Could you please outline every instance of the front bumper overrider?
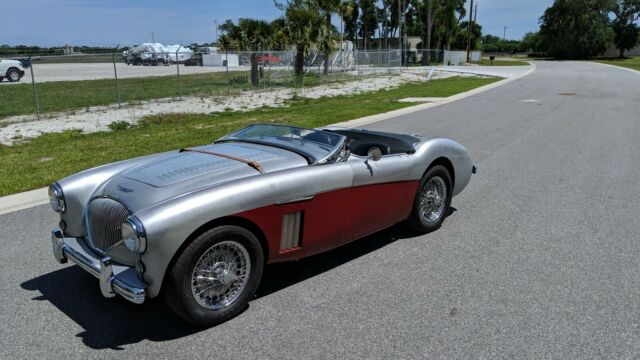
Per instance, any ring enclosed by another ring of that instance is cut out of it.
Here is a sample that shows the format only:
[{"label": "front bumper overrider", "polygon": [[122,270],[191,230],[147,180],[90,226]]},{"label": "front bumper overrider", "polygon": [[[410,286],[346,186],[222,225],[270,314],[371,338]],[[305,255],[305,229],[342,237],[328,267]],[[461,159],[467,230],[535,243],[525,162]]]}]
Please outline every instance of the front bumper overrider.
[{"label": "front bumper overrider", "polygon": [[138,304],[142,304],[146,298],[146,284],[139,279],[135,267],[124,266],[113,262],[110,257],[106,257],[100,258],[85,245],[84,239],[72,238],[65,238],[61,230],[57,229],[52,232],[53,253],[56,260],[60,263],[65,263],[70,260],[94,276],[99,279],[101,292],[104,297],[111,298],[118,294],[131,302]]}]

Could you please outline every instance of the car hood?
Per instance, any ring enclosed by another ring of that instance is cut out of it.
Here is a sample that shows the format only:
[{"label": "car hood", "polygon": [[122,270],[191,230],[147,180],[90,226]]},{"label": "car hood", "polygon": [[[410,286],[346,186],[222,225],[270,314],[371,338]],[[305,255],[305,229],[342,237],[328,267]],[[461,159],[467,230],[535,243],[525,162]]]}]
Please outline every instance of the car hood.
[{"label": "car hood", "polygon": [[[114,176],[95,192],[94,196],[110,196],[118,199],[134,211],[143,209],[162,201],[200,189],[213,186],[248,177],[262,175],[259,171],[242,162],[210,154],[188,151],[182,152],[174,151],[150,157],[147,161],[138,164]],[[236,143],[223,143],[193,148],[193,149],[219,153],[260,163],[264,174],[296,167],[309,166],[305,158],[288,150],[273,147],[254,144]]]}]

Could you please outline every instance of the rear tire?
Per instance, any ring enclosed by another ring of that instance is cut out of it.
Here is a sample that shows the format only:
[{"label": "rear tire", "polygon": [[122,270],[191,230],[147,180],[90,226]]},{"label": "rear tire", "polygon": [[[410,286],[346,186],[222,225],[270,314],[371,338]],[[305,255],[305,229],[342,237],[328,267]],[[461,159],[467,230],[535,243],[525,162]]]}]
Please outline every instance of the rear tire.
[{"label": "rear tire", "polygon": [[420,182],[414,201],[412,212],[408,221],[408,225],[414,230],[420,233],[427,233],[438,229],[448,214],[450,209],[452,188],[452,183],[450,173],[444,166],[436,165],[431,168],[425,173]]},{"label": "rear tire", "polygon": [[14,68],[12,68],[7,71],[6,76],[9,82],[18,82],[21,78],[20,71]]},{"label": "rear tire", "polygon": [[264,261],[262,246],[256,236],[248,230],[238,226],[227,225],[214,228],[203,233],[190,243],[178,257],[168,276],[164,294],[167,302],[174,312],[188,322],[201,326],[212,326],[228,320],[243,311],[254,294],[262,276]]}]

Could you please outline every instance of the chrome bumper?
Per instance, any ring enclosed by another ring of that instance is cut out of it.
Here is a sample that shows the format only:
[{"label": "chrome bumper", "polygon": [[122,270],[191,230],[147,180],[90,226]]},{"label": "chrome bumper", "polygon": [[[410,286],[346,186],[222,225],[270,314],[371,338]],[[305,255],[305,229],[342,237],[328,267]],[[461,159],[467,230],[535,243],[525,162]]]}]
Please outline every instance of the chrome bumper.
[{"label": "chrome bumper", "polygon": [[109,257],[101,258],[97,257],[84,243],[83,239],[69,238],[64,237],[61,230],[57,229],[52,232],[53,253],[56,260],[60,263],[65,263],[70,260],[100,280],[100,289],[103,296],[111,298],[118,294],[130,301],[137,304],[141,304],[145,301],[146,295],[146,285],[138,277],[135,268],[114,263]]}]

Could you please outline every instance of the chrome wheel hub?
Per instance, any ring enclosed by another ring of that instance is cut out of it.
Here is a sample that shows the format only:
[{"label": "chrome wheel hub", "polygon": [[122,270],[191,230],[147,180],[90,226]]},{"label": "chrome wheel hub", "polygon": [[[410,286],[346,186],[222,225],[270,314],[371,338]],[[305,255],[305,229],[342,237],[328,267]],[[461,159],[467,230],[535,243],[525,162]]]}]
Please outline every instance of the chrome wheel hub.
[{"label": "chrome wheel hub", "polygon": [[194,297],[198,304],[210,310],[217,310],[231,305],[241,294],[246,286],[251,270],[250,257],[245,247],[236,241],[225,241],[217,244],[208,249],[200,258],[194,268],[192,275],[191,289]]},{"label": "chrome wheel hub", "polygon": [[446,202],[447,190],[445,180],[438,176],[434,176],[427,181],[424,188],[423,187],[420,203],[420,216],[423,222],[428,223],[433,223],[438,221],[443,214]]}]

